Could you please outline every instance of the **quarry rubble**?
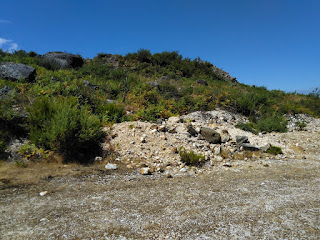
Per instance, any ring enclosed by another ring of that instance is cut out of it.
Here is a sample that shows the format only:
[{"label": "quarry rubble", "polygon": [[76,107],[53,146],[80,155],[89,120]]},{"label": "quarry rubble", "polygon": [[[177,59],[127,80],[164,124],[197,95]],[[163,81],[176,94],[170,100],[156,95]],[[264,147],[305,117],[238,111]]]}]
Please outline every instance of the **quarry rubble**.
[{"label": "quarry rubble", "polygon": [[[274,159],[319,159],[320,151],[317,146],[319,147],[320,119],[315,119],[307,115],[298,114],[294,116],[287,115],[289,132],[285,133],[260,133],[256,135],[250,132],[247,132],[235,127],[236,124],[243,122],[249,122],[247,118],[241,115],[217,109],[209,112],[194,112],[187,115],[179,116],[161,120],[158,124],[140,121],[119,123],[104,129],[108,134],[108,140],[103,144],[103,148],[108,154],[112,155],[114,161],[126,164],[127,168],[134,169],[141,172],[141,168],[149,168],[150,173],[154,173],[159,172],[172,175],[181,174],[186,169],[188,173],[193,174],[204,171],[209,172],[220,168],[245,165],[253,161],[258,161],[265,166]],[[181,160],[179,153],[179,149],[191,150],[198,154],[204,155],[206,160],[205,165],[200,168],[187,166]],[[221,138],[221,142],[216,144],[208,142],[200,133],[201,128],[209,128],[220,134]],[[279,155],[272,155],[265,152],[270,145],[281,147],[283,154]],[[237,136],[247,137],[248,143],[241,145],[237,144]],[[302,122],[306,123],[305,129],[300,129],[297,124]]]}]

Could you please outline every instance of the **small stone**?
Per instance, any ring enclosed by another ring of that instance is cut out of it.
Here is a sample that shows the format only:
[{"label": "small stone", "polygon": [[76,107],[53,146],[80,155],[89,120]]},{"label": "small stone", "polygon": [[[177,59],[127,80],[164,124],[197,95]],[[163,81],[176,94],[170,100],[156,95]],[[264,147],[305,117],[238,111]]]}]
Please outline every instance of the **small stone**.
[{"label": "small stone", "polygon": [[198,132],[194,129],[192,125],[188,125],[187,127],[187,131],[191,136],[196,137],[198,134]]},{"label": "small stone", "polygon": [[170,173],[166,173],[165,176],[167,178],[173,178],[172,174]]},{"label": "small stone", "polygon": [[44,192],[40,192],[40,196],[44,196],[49,192],[46,191],[42,191]]},{"label": "small stone", "polygon": [[176,128],[177,127],[170,127],[168,130],[169,133],[174,134],[172,133],[177,133]]},{"label": "small stone", "polygon": [[126,167],[129,169],[132,169],[133,168],[132,164],[128,164]]},{"label": "small stone", "polygon": [[153,130],[158,128],[159,127],[155,124],[154,124],[152,125],[151,125],[150,129]]},{"label": "small stone", "polygon": [[240,145],[244,143],[249,143],[248,138],[247,136],[236,136],[236,142],[239,146]]},{"label": "small stone", "polygon": [[218,155],[216,156],[214,156],[214,160],[218,162],[221,162],[223,159],[224,158]]},{"label": "small stone", "polygon": [[119,167],[117,166],[119,165],[115,164],[108,163],[105,167],[105,169],[110,170],[115,170]]},{"label": "small stone", "polygon": [[149,167],[145,167],[140,169],[140,173],[143,175],[150,175],[151,174],[150,169]]},{"label": "small stone", "polygon": [[160,132],[164,132],[166,130],[166,126],[164,125],[160,125],[158,128],[159,133]]},{"label": "small stone", "polygon": [[140,142],[142,143],[146,143],[146,137],[144,136],[140,138]]},{"label": "small stone", "polygon": [[214,148],[214,154],[217,155],[221,153],[221,146],[218,146]]},{"label": "small stone", "polygon": [[155,133],[159,130],[156,129],[154,129],[150,131],[152,132],[150,133]]},{"label": "small stone", "polygon": [[187,172],[187,169],[184,167],[180,169],[180,172]]},{"label": "small stone", "polygon": [[231,163],[227,162],[228,163],[224,163],[223,166],[228,167],[232,167]]},{"label": "small stone", "polygon": [[102,157],[97,156],[96,158],[95,156],[95,161],[102,161]]}]

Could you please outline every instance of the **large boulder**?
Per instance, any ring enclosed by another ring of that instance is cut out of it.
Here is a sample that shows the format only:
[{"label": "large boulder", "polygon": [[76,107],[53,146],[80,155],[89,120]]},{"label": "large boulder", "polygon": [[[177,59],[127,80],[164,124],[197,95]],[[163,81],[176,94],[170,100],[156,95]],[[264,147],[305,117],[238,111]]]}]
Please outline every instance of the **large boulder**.
[{"label": "large boulder", "polygon": [[4,62],[0,63],[0,78],[15,81],[19,80],[19,79],[30,82],[34,81],[36,76],[36,71],[34,68],[24,64],[21,64],[9,62]]},{"label": "large boulder", "polygon": [[212,129],[204,127],[201,127],[200,130],[200,134],[204,137],[206,141],[213,144],[217,144],[221,143],[221,135],[219,133]]},{"label": "large boulder", "polygon": [[55,69],[76,68],[82,67],[82,66],[84,62],[81,56],[68,53],[58,52],[49,52],[43,55],[43,57],[45,66],[50,69]]}]

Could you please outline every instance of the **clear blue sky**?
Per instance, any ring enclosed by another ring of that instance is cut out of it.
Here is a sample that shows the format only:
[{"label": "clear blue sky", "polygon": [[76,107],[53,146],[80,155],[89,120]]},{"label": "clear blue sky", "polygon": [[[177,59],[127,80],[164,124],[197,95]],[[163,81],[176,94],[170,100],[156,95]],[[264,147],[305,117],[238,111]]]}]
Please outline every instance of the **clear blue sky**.
[{"label": "clear blue sky", "polygon": [[42,54],[49,51],[65,51],[91,58],[101,52],[117,54],[125,54],[129,52],[134,52],[141,48],[150,49],[152,53],[164,51],[178,50],[184,57],[194,58],[199,57],[229,72],[241,82],[249,85],[265,86],[269,89],[279,89],[287,91],[306,90],[320,86],[320,0],[314,0],[165,0],[125,0],[103,1],[93,0],[89,1],[79,0],[0,0],[0,47],[6,50],[22,49],[28,51],[35,51]]}]

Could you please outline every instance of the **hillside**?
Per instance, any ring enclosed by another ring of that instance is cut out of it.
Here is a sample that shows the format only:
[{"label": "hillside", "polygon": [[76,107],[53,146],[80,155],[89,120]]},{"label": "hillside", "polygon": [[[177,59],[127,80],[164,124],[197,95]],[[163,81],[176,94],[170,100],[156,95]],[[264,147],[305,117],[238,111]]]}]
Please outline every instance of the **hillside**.
[{"label": "hillside", "polygon": [[[241,114],[248,117],[249,121],[237,124],[240,128],[254,133],[275,131],[282,132],[287,131],[287,124],[284,114],[308,114],[316,117],[320,117],[320,104],[319,91],[306,95],[287,93],[278,90],[268,91],[265,87],[249,86],[240,83],[226,72],[199,58],[193,60],[183,57],[176,52],[166,52],[151,54],[149,50],[142,49],[135,53],[130,53],[125,56],[99,53],[94,59],[84,59],[80,56],[64,53],[48,53],[43,56],[33,52],[18,51],[12,54],[0,52],[0,62],[2,62],[2,71],[9,71],[10,77],[2,72],[0,83],[0,105],[1,111],[0,122],[2,127],[0,138],[0,150],[3,158],[9,157],[5,152],[8,145],[12,140],[21,138],[30,140],[25,151],[20,152],[29,159],[36,158],[37,154],[42,156],[49,155],[53,152],[63,155],[66,160],[78,160],[86,162],[98,155],[102,155],[100,144],[106,136],[101,127],[125,121],[147,121],[154,122],[174,116],[190,113],[196,111],[209,111],[218,108]],[[30,75],[14,77],[12,66],[4,66],[6,62],[25,64],[34,69],[25,68],[26,72],[30,71]],[[302,129],[306,123],[299,122]]]},{"label": "hillside", "polygon": [[146,49],[127,55],[98,54],[94,59],[84,59],[80,56],[59,52],[53,52],[42,55],[32,52],[19,51],[12,54],[0,52],[0,210],[0,235],[5,239],[173,239],[262,239],[268,237],[276,239],[319,239],[320,125],[320,99],[318,90],[308,95],[268,90],[264,87],[248,86],[240,83],[226,72],[205,61],[185,59],[175,51],[152,54]]}]

